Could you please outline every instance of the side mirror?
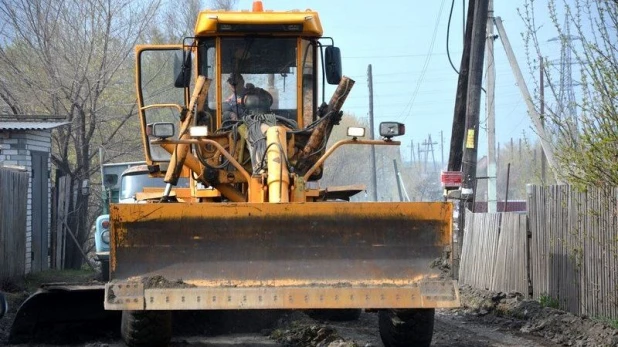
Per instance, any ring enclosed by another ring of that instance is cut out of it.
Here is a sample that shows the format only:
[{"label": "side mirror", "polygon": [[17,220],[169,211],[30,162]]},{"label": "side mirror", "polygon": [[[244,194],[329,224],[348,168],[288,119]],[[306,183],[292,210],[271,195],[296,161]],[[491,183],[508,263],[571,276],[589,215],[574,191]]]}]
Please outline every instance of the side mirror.
[{"label": "side mirror", "polygon": [[379,130],[380,136],[390,139],[393,137],[397,136],[401,136],[405,134],[405,125],[401,123],[395,122],[381,122],[379,126]]},{"label": "side mirror", "polygon": [[325,63],[324,61],[325,68],[325,72],[326,78],[328,83],[332,85],[338,85],[342,77],[342,72],[341,55],[339,47],[329,46],[325,48]]},{"label": "side mirror", "polygon": [[190,86],[191,77],[191,73],[192,57],[190,53],[186,52],[182,52],[178,51],[174,56],[174,74],[175,78],[174,85],[177,88],[185,88]]}]

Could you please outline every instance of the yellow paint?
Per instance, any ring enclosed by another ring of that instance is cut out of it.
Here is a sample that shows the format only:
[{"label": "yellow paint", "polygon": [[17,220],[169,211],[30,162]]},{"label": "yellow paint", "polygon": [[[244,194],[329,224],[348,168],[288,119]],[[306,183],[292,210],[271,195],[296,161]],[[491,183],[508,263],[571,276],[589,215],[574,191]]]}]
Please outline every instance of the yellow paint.
[{"label": "yellow paint", "polygon": [[[275,287],[271,286],[243,287],[226,286],[175,288],[145,288],[138,282],[120,282],[106,285],[105,308],[109,310],[137,309],[154,310],[196,310],[231,309],[270,309],[365,308],[369,309],[392,308],[452,308],[460,306],[460,297],[457,282],[450,280],[413,283],[403,286],[366,285],[358,286],[307,286]],[[114,296],[107,295],[113,290]],[[131,288],[123,291],[122,288]],[[140,303],[141,307],[134,304]]]},{"label": "yellow paint", "polygon": [[303,32],[282,32],[276,34],[287,35],[297,35],[317,37],[322,36],[323,32],[318,13],[314,11],[297,11],[277,12],[271,11],[257,12],[207,11],[200,12],[197,19],[195,29],[195,36],[214,36],[228,33],[217,30],[219,24],[244,24],[267,25],[275,25],[279,24],[286,25],[303,25]]},{"label": "yellow paint", "polygon": [[[135,48],[135,63],[136,69],[135,74],[137,98],[138,105],[144,105],[143,96],[141,92],[141,74],[142,74],[140,61],[142,52],[149,50],[159,50],[163,51],[170,50],[182,50],[183,46],[181,45],[137,45]],[[142,136],[142,143],[144,150],[144,154],[147,165],[154,165],[150,154],[150,148],[148,142],[149,140],[147,136]],[[145,109],[141,108],[138,109],[141,131],[142,134],[146,134],[146,122]]]},{"label": "yellow paint", "polygon": [[266,134],[268,147],[267,154],[267,166],[268,176],[267,180],[268,186],[269,202],[276,203],[285,202],[289,202],[289,183],[290,179],[285,157],[286,153],[286,133],[284,127],[276,126],[268,129]]},{"label": "yellow paint", "polygon": [[[410,227],[414,227],[414,223],[429,222],[438,222],[433,232],[438,233],[438,244],[445,246],[450,245],[452,232],[452,204],[448,202],[364,202],[352,203],[330,202],[297,202],[282,204],[251,202],[212,203],[208,202],[189,202],[172,204],[112,204],[110,220],[114,226],[115,223],[148,222],[177,221],[182,224],[182,218],[195,218],[202,219],[206,222],[211,216],[215,216],[232,220],[250,218],[261,215],[267,216],[273,219],[297,216],[318,220],[325,217],[342,215],[366,218],[373,218],[387,221],[393,218],[404,218],[410,220]],[[118,226],[114,229],[117,237],[123,238],[127,230]],[[112,251],[116,245],[112,244]]]},{"label": "yellow paint", "polygon": [[475,140],[474,142],[475,134],[475,130],[473,129],[468,129],[466,143],[466,148],[472,149],[475,148]]},{"label": "yellow paint", "polygon": [[403,217],[407,219],[419,221],[438,221],[449,227],[452,219],[452,204],[448,202],[361,202],[347,203],[335,202],[305,203],[301,202],[285,204],[255,203],[229,202],[231,203],[195,203],[173,204],[113,204],[114,210],[114,216],[123,222],[148,221],[156,221],[179,217],[190,218],[197,218],[211,216],[223,217],[232,219],[239,218],[245,218],[250,215],[263,214],[270,218],[300,215],[307,218],[311,217],[328,216],[346,214],[380,219],[384,218]]}]

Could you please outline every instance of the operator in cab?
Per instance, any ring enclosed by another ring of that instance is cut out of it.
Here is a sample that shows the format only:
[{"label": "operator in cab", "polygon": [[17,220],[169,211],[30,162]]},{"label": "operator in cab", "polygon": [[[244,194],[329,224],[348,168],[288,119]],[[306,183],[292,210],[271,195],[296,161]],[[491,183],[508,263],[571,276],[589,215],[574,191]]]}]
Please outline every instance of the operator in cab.
[{"label": "operator in cab", "polygon": [[273,101],[272,95],[263,89],[258,87],[251,83],[246,83],[242,75],[238,73],[232,73],[226,80],[231,90],[230,94],[223,102],[223,123],[230,121],[239,121],[245,116],[249,115],[262,114],[269,112]]},{"label": "operator in cab", "polygon": [[242,75],[238,73],[231,73],[227,79],[227,82],[233,92],[224,100],[223,109],[223,121],[236,121],[240,119],[244,113],[244,107],[242,104],[242,98],[246,95],[247,89],[255,87],[251,84],[244,85],[246,84]]}]

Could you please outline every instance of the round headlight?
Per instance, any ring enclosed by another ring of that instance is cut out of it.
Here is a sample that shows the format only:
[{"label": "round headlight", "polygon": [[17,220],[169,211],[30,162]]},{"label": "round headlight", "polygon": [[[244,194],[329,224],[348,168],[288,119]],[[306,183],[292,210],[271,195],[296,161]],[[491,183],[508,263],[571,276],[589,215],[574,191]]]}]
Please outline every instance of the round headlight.
[{"label": "round headlight", "polygon": [[104,243],[109,244],[110,242],[110,232],[107,230],[101,234],[101,238]]}]

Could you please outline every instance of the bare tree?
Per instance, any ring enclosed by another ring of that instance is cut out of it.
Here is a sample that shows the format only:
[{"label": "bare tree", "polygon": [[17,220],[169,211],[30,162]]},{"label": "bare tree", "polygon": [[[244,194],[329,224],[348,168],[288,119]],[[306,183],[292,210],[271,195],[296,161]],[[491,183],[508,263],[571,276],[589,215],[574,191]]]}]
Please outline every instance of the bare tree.
[{"label": "bare tree", "polygon": [[[132,134],[136,132],[132,53],[136,39],[146,32],[159,6],[159,1],[137,2],[126,0],[97,1],[93,0],[5,0],[0,5],[0,14],[3,20],[0,30],[0,97],[18,117],[23,113],[65,115],[69,125],[54,132],[53,139],[52,163],[63,174],[69,175],[79,185],[98,171],[97,158],[98,146],[125,149],[108,158],[142,150]],[[72,193],[76,195],[73,230],[80,242],[84,242],[88,236],[88,197],[79,189]],[[66,255],[65,267],[78,267],[83,263],[77,248]]]},{"label": "bare tree", "polygon": [[232,10],[236,6],[237,0],[208,0],[208,4],[211,8],[215,9]]},{"label": "bare tree", "polygon": [[[166,3],[162,12],[160,20],[163,24],[163,28],[157,28],[151,33],[155,36],[149,41],[159,43],[180,43],[186,37],[192,37],[198,15],[203,8],[202,0],[189,0],[184,2],[182,6],[178,6],[178,3],[173,1]],[[236,4],[237,0],[210,0],[206,2],[206,7],[212,9],[229,10],[233,10]]]},{"label": "bare tree", "polygon": [[[539,65],[538,57],[543,57],[544,75],[546,81],[545,96],[545,122],[552,135],[562,175],[570,184],[590,185],[609,184],[618,185],[618,86],[618,2],[602,0],[551,0],[542,2],[547,8],[548,18],[539,17],[539,9],[535,0],[526,0],[520,13],[527,27],[527,31],[524,35],[529,53],[528,59],[531,70]],[[539,36],[540,29],[545,25],[544,29],[548,29],[548,24],[553,30],[557,40],[562,45],[562,68],[574,65],[579,75],[581,90],[576,97],[565,98],[566,92],[570,92],[573,85],[564,79],[572,80],[570,74],[565,75],[564,69],[557,71],[550,65],[551,59],[544,50],[548,46]],[[571,59],[563,59],[568,54]],[[541,88],[536,80],[537,88]],[[531,75],[537,76],[538,72]]]}]

